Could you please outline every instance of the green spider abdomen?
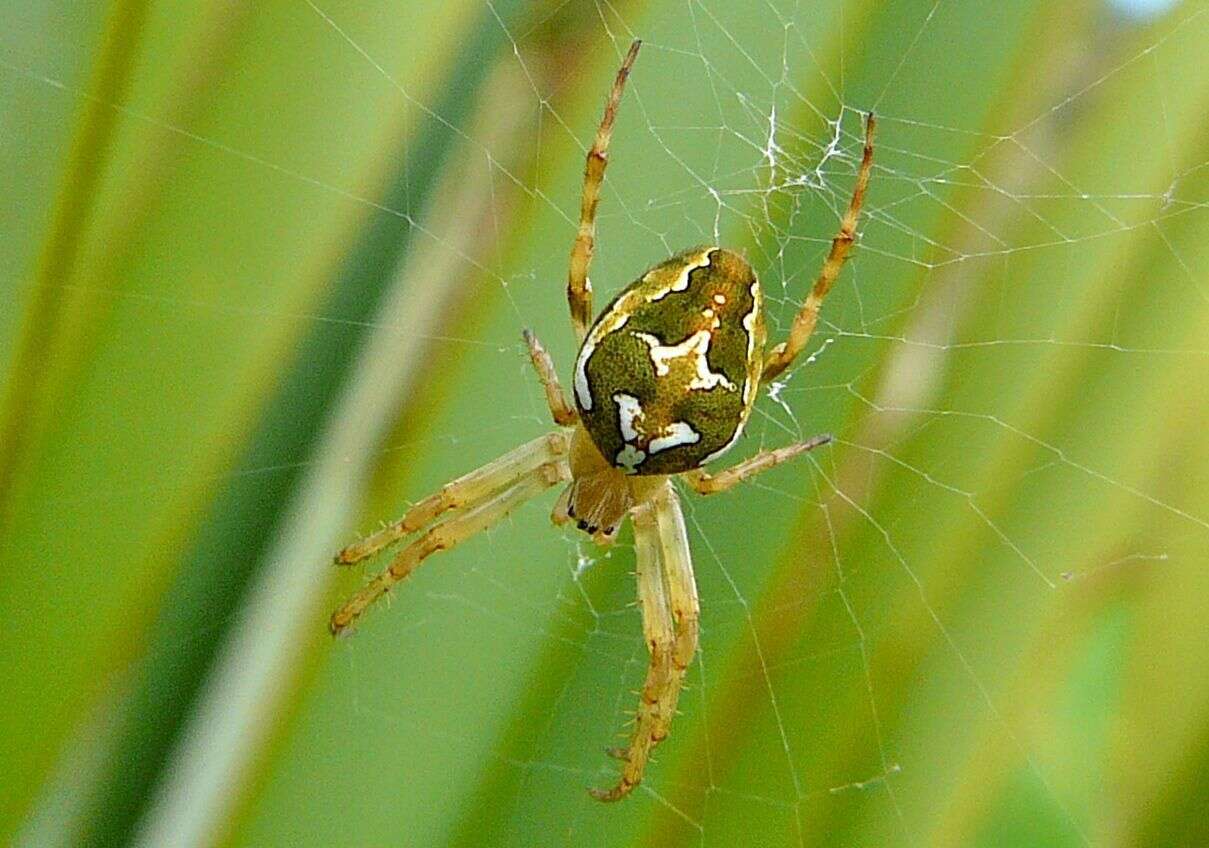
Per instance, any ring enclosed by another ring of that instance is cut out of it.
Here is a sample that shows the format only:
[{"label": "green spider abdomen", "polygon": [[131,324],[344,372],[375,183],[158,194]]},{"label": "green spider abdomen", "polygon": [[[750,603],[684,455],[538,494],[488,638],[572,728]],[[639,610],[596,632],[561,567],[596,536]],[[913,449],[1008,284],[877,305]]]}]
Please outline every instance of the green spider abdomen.
[{"label": "green spider abdomen", "polygon": [[575,365],[574,396],[583,424],[606,460],[630,474],[675,474],[698,467],[721,455],[737,440],[750,413],[759,383],[765,337],[761,292],[756,275],[744,258],[731,251],[714,247],[696,247],[656,265],[620,293],[600,314],[582,344]]}]

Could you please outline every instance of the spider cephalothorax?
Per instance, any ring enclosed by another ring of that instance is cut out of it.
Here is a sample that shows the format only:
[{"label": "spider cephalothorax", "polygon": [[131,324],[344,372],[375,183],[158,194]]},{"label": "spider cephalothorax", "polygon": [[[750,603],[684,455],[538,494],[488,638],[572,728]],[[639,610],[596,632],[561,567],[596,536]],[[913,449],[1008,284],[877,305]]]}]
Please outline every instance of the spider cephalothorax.
[{"label": "spider cephalothorax", "polygon": [[641,42],[634,42],[621,66],[586,163],[579,230],[572,249],[567,290],[572,322],[581,344],[573,372],[574,408],[567,402],[549,355],[530,331],[523,334],[557,429],[451,482],[413,506],[401,519],[337,554],[337,564],[356,563],[411,534],[423,531],[383,571],[331,616],[331,631],[338,634],[432,553],[449,548],[494,524],[523,502],[560,483],[567,483],[552,512],[555,523],[573,522],[600,544],[610,544],[627,516],[634,526],[638,593],[650,662],[628,746],[608,751],[623,762],[621,776],[611,789],[591,791],[600,800],[618,800],[638,785],[653,746],[667,736],[687,668],[696,654],[699,610],[686,529],[672,478],[677,475],[700,494],[714,494],[829,441],[826,435],[758,454],[715,475],[702,469],[738,441],[762,383],[782,372],[803,349],[817,322],[819,309],[850,251],[872,164],[873,116],[866,117],[864,146],[853,194],[819,276],[795,318],[786,340],[766,352],[762,297],[758,279],[747,261],[731,250],[706,246],[688,249],[652,267],[617,296],[592,323],[591,291],[587,274],[594,246],[595,215],[615,113]]}]

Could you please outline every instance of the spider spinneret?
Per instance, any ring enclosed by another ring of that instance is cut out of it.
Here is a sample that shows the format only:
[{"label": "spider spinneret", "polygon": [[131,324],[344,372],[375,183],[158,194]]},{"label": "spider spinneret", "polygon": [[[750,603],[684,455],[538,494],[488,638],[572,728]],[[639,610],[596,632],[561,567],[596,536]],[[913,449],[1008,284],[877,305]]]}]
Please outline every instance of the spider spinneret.
[{"label": "spider spinneret", "polygon": [[417,503],[394,523],[339,552],[336,564],[354,564],[413,534],[420,533],[379,574],[330,617],[333,634],[344,632],[365,610],[434,553],[451,548],[496,523],[522,503],[560,483],[567,483],[552,512],[554,523],[574,522],[599,544],[611,544],[627,516],[634,527],[638,595],[650,661],[628,745],[606,751],[622,761],[621,775],[610,789],[590,791],[594,798],[610,802],[626,796],[639,784],[653,747],[668,735],[685,675],[697,649],[699,607],[686,528],[672,477],[678,476],[700,495],[715,494],[830,441],[827,435],[763,452],[715,475],[702,468],[734,446],[749,417],[762,380],[772,379],[791,364],[811,337],[823,302],[850,251],[872,166],[874,117],[866,115],[864,145],[853,193],[826,259],[785,340],[767,351],[761,286],[749,263],[734,251],[708,246],[690,248],[654,266],[621,292],[591,324],[592,294],[587,274],[595,244],[595,217],[616,110],[641,42],[635,40],[620,67],[593,144],[587,153],[579,228],[571,251],[567,288],[572,324],[580,343],[573,376],[574,406],[567,402],[551,357],[528,329],[523,336],[557,429],[451,482]]}]

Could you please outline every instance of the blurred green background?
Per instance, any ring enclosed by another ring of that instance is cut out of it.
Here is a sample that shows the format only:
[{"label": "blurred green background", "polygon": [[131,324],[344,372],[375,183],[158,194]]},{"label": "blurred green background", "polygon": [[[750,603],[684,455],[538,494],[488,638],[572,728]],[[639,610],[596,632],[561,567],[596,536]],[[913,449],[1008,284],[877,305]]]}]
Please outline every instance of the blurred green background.
[{"label": "blurred green background", "polygon": [[[1209,143],[1209,17],[1205,4],[779,0],[597,3],[522,0],[6,3],[0,47],[0,157],[6,184],[0,255],[0,681],[0,845],[1189,846],[1209,843]],[[876,166],[858,248],[828,302],[811,352],[766,397],[733,458],[825,431],[837,442],[721,497],[685,500],[703,609],[702,646],[674,727],[633,798],[605,807],[584,792],[616,776],[602,749],[618,739],[645,668],[629,531],[609,552],[548,524],[552,495],[525,506],[494,531],[430,562],[347,641],[327,637],[326,614],[380,563],[338,574],[330,554],[445,481],[549,427],[519,336],[533,327],[567,375],[574,352],[563,292],[584,154],[621,53],[636,35],[646,41],[620,113],[601,210],[594,287],[605,300],[650,264],[683,246],[717,239],[749,255],[770,293],[773,328],[783,328],[821,261],[854,177],[862,109],[881,115]]]}]

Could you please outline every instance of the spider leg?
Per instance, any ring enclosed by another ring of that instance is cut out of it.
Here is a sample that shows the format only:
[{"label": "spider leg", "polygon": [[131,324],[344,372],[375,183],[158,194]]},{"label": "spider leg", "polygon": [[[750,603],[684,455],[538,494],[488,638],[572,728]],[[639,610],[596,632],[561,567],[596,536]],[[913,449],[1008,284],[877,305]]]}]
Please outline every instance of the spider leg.
[{"label": "spider leg", "polygon": [[650,661],[629,746],[606,752],[625,762],[618,783],[608,790],[591,789],[592,796],[601,801],[616,801],[628,795],[640,782],[652,748],[666,737],[675,712],[686,671],[697,650],[699,607],[685,527],[677,495],[668,482],[659,493],[632,513],[635,530],[639,597]]},{"label": "spider leg", "polygon": [[773,467],[788,461],[815,448],[829,443],[832,439],[831,434],[823,434],[802,442],[771,450],[762,451],[747,460],[716,474],[710,474],[701,469],[697,469],[684,475],[687,481],[698,494],[708,495],[726,491],[739,483]]},{"label": "spider leg", "polygon": [[591,789],[590,794],[600,801],[615,801],[625,796],[640,782],[645,765],[655,741],[655,729],[661,723],[659,714],[673,679],[673,653],[676,639],[674,621],[669,607],[661,569],[657,523],[653,504],[648,503],[636,508],[632,514],[635,536],[638,595],[641,609],[644,634],[650,656],[648,671],[641,693],[630,744],[624,749],[611,749],[608,753],[625,761],[619,782],[609,790]]},{"label": "spider leg", "polygon": [[577,413],[569,404],[559,382],[552,358],[531,330],[525,329],[523,333],[533,366],[543,386],[552,417],[558,426],[570,426],[578,422],[579,418]]},{"label": "spider leg", "polygon": [[566,455],[568,450],[568,439],[563,432],[553,432],[539,437],[444,485],[435,493],[416,503],[397,521],[360,541],[346,547],[334,558],[337,565],[351,565],[371,556],[426,526],[448,510],[465,508],[476,503],[545,463],[550,462]]},{"label": "spider leg", "polygon": [[465,510],[432,527],[397,554],[388,567],[370,582],[332,615],[329,625],[333,635],[337,635],[358,619],[367,607],[408,576],[431,554],[452,548],[461,542],[492,526],[521,504],[570,476],[566,460],[558,459],[543,464],[523,474],[509,486]]},{"label": "spider leg", "polygon": [[829,253],[808,297],[795,317],[786,341],[775,346],[765,359],[762,380],[773,379],[788,367],[805,346],[814,330],[822,303],[839,274],[855,239],[856,228],[870,176],[872,164],[875,118],[870,112],[866,117],[863,155],[850,203],[842,219],[840,230],[833,239]]},{"label": "spider leg", "polygon": [[697,650],[699,631],[699,604],[687,533],[678,495],[670,483],[654,502],[664,571],[670,605],[676,630],[676,639],[673,655],[674,678],[668,708],[663,715],[664,722],[656,730],[656,743],[666,737],[675,711],[684,678]]},{"label": "spider leg", "polygon": [[593,318],[591,284],[587,276],[594,248],[596,211],[607,161],[607,149],[610,143],[615,116],[630,71],[642,42],[636,39],[632,43],[617,74],[591,149],[587,152],[582,192],[579,227],[570,255],[567,294],[573,326],[580,342],[585,337]]}]

